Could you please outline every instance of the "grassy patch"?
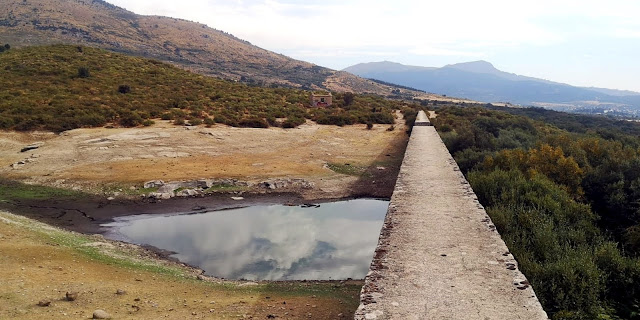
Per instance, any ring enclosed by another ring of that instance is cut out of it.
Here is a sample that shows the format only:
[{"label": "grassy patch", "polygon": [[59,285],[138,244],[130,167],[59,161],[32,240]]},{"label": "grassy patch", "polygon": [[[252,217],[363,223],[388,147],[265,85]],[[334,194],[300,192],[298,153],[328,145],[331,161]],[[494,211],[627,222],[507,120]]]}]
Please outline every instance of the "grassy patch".
[{"label": "grassy patch", "polygon": [[230,192],[245,191],[249,189],[249,187],[243,186],[238,186],[227,184],[216,184],[214,185],[213,185],[209,188],[205,190],[205,193]]},{"label": "grassy patch", "polygon": [[366,174],[367,167],[353,164],[349,163],[327,163],[327,167],[331,170],[337,173],[346,175],[357,176],[362,176]]},{"label": "grassy patch", "polygon": [[28,200],[32,199],[41,200],[53,198],[60,199],[69,199],[86,197],[89,195],[78,191],[35,185],[29,185],[18,182],[0,178],[0,201],[24,200]]},{"label": "grassy patch", "polygon": [[93,243],[105,241],[95,237],[62,230],[28,218],[15,215],[0,213],[0,217],[4,221],[33,232],[36,236],[62,247],[68,248],[94,261],[107,264],[120,266],[128,269],[148,271],[156,273],[174,276],[182,276],[184,272],[181,268],[164,265],[160,262],[143,257],[138,257],[134,251],[124,250],[118,247],[102,247],[89,245]]},{"label": "grassy patch", "polygon": [[353,292],[359,293],[363,283],[359,281],[351,281],[343,284],[329,283],[321,283],[281,282],[272,282],[265,284],[264,292],[275,292],[286,295],[315,295],[318,297],[329,297],[347,301],[353,300]]}]

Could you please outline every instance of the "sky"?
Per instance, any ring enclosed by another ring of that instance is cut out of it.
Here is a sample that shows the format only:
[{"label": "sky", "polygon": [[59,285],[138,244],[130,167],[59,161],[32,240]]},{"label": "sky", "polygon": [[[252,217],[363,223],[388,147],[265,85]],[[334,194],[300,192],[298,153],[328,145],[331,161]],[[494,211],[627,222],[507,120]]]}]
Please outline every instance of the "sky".
[{"label": "sky", "polygon": [[449,64],[479,60],[490,61],[499,70],[582,86],[591,86],[640,91],[640,0],[528,0],[524,1],[504,0],[458,0],[436,1],[410,0],[215,0],[106,0],[114,4],[139,14],[168,16],[199,22],[234,35],[260,47],[298,59],[339,70],[358,63],[382,61],[392,61],[410,65],[440,67]]}]

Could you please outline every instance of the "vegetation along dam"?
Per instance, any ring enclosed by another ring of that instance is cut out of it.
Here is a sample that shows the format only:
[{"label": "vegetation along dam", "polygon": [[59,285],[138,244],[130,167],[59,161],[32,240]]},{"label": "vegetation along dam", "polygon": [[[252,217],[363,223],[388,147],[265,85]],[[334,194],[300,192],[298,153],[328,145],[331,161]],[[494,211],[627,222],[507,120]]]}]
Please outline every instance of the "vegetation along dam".
[{"label": "vegetation along dam", "polygon": [[356,319],[548,319],[526,277],[519,271],[517,263],[509,251],[468,183],[425,114],[421,111],[414,126],[401,169],[370,269],[361,293],[361,304],[356,313]]}]

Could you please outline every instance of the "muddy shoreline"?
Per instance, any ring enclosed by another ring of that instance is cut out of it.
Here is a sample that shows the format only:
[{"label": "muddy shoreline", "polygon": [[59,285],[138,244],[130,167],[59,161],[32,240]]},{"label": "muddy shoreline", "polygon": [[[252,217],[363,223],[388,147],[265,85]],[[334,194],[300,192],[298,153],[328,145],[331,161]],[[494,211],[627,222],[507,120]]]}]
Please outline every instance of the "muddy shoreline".
[{"label": "muddy shoreline", "polygon": [[[356,196],[337,198],[321,198],[310,200],[295,192],[251,193],[244,193],[241,200],[235,200],[231,197],[238,197],[237,192],[209,194],[202,196],[183,198],[173,198],[166,200],[146,199],[127,199],[105,200],[104,197],[92,196],[80,199],[72,199],[60,200],[53,199],[35,200],[24,200],[9,202],[0,202],[0,209],[24,216],[67,230],[89,235],[97,235],[104,236],[110,229],[101,225],[114,222],[114,218],[126,216],[146,214],[156,215],[179,214],[193,214],[260,205],[286,205],[297,206],[311,203],[315,204],[360,198],[388,199],[388,198],[361,193]],[[125,241],[103,238],[103,241],[114,242],[120,242],[139,247],[148,253],[153,258],[172,262],[193,270],[197,274],[199,279],[205,281],[235,281],[255,283],[266,283],[273,282],[266,280],[252,281],[227,279],[205,274],[200,267],[192,265],[171,256],[176,253],[146,244],[133,244]],[[349,279],[343,280],[280,280],[276,282],[329,283],[351,281],[359,282],[363,279]]]},{"label": "muddy shoreline", "polygon": [[9,202],[0,202],[0,208],[16,214],[22,215],[48,224],[84,234],[104,234],[106,229],[100,225],[112,222],[117,217],[146,214],[153,215],[182,214],[198,213],[260,205],[289,205],[296,206],[311,203],[322,203],[359,198],[372,198],[383,199],[388,198],[362,193],[352,196],[336,198],[319,198],[311,200],[295,192],[245,193],[241,194],[242,200],[235,200],[231,197],[238,197],[238,193],[218,193],[195,197],[179,198],[173,198],[165,200],[147,199],[122,199],[108,200],[98,196],[89,196],[79,199],[44,199],[16,200]]}]

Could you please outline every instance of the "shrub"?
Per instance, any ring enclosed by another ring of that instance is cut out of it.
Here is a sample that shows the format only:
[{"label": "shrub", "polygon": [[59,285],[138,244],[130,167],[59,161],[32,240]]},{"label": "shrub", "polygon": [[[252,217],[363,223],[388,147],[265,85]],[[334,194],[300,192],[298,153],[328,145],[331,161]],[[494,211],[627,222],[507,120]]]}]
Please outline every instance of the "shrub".
[{"label": "shrub", "polygon": [[143,121],[142,124],[144,126],[150,126],[156,123],[153,120],[147,119]]},{"label": "shrub", "polygon": [[118,92],[124,94],[126,94],[130,92],[131,90],[130,86],[128,85],[120,85],[118,88]]},{"label": "shrub", "polygon": [[141,116],[136,112],[130,112],[123,114],[120,119],[119,122],[122,126],[129,127],[134,127],[139,125],[142,124],[143,120]]},{"label": "shrub", "polygon": [[244,118],[246,119],[241,119],[238,124],[241,127],[264,128],[268,128],[269,126],[268,122],[266,120],[258,118]]},{"label": "shrub", "polygon": [[80,67],[79,69],[78,67],[78,77],[81,78],[86,78],[90,77],[90,73],[88,68],[84,67]]},{"label": "shrub", "polygon": [[283,122],[282,127],[285,128],[294,128],[300,125],[305,123],[305,121],[303,118],[295,117],[289,117],[288,119]]},{"label": "shrub", "polygon": [[185,125],[185,119],[183,118],[178,118],[173,121],[174,126],[175,125]]},{"label": "shrub", "polygon": [[351,92],[347,92],[343,94],[344,105],[347,106],[348,106],[352,104],[354,100],[354,94]]}]

